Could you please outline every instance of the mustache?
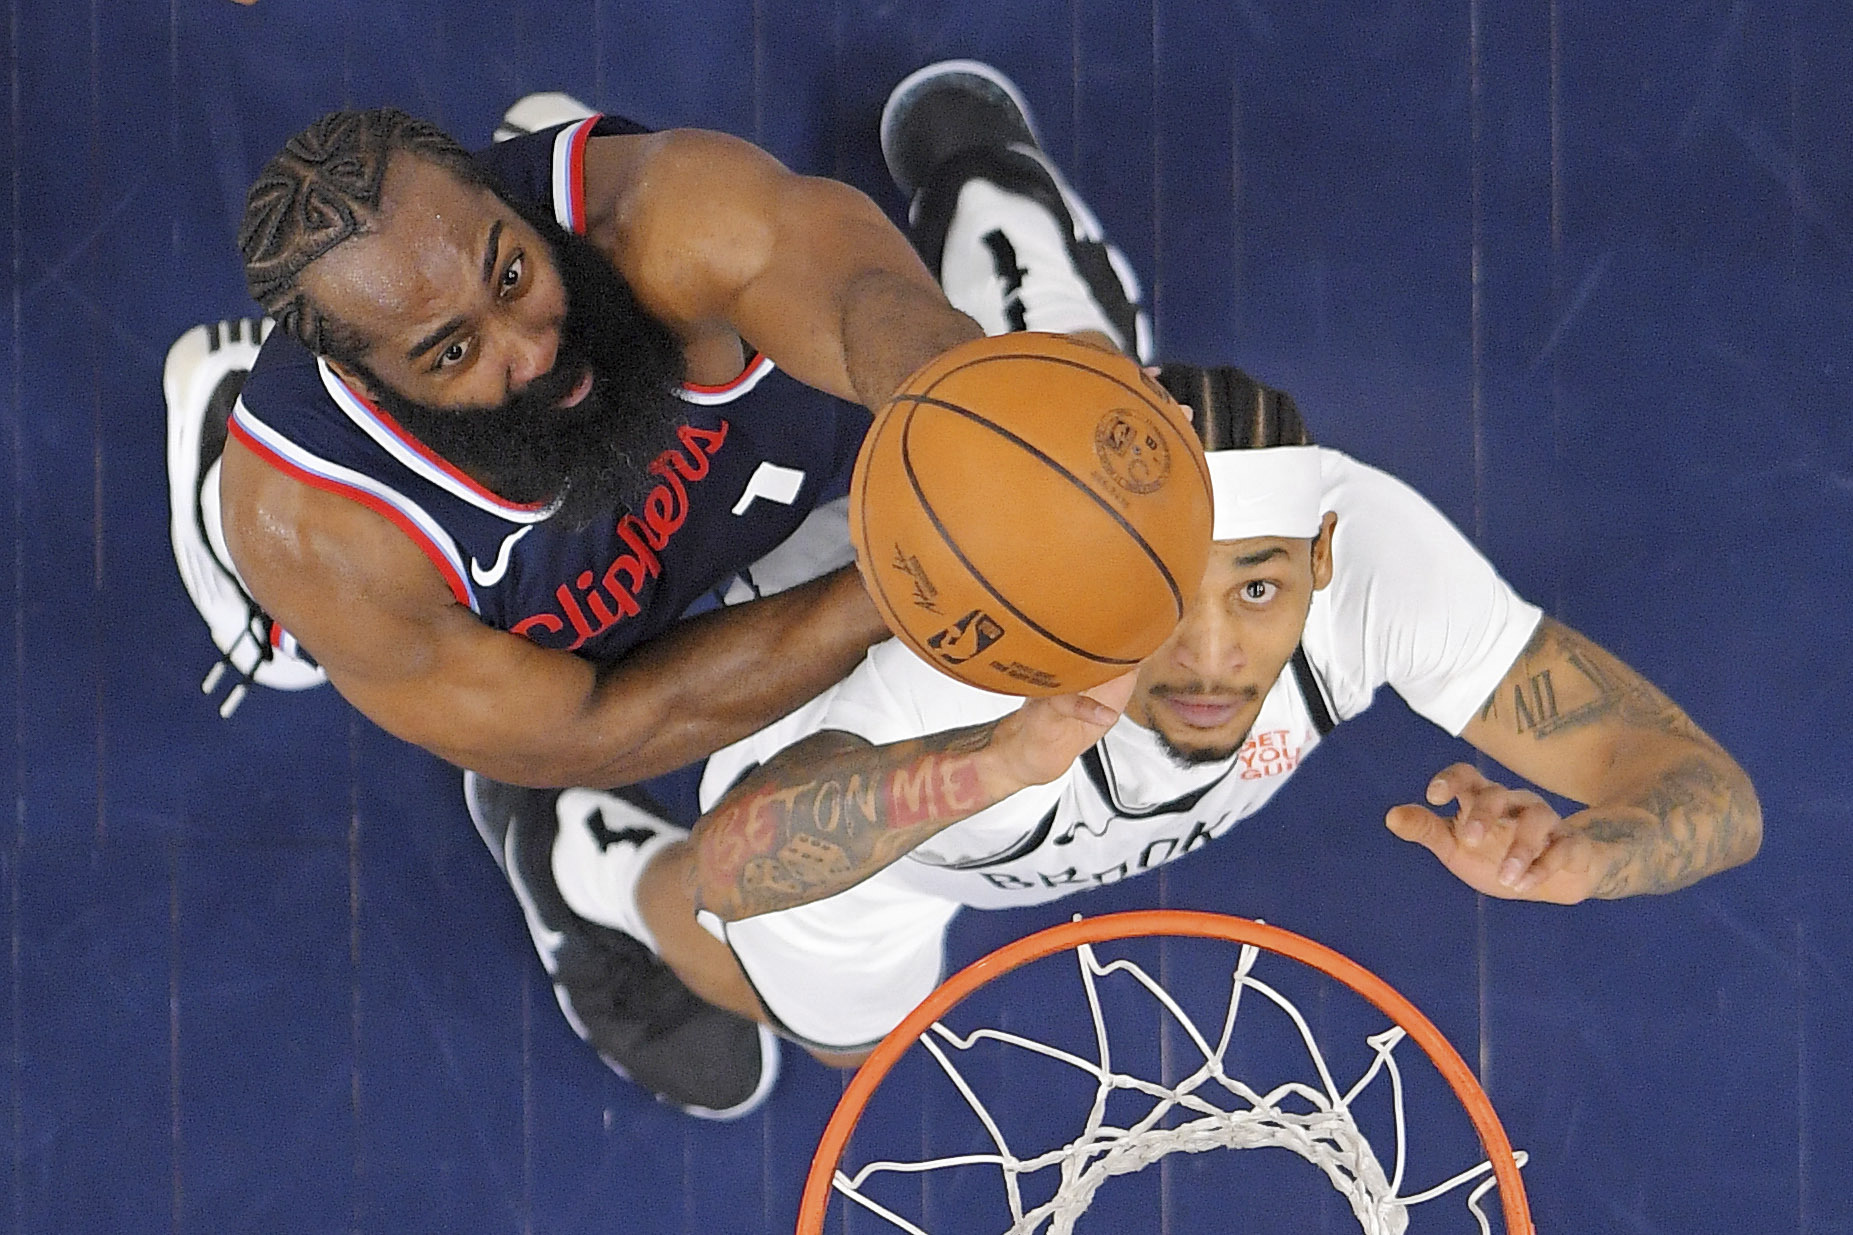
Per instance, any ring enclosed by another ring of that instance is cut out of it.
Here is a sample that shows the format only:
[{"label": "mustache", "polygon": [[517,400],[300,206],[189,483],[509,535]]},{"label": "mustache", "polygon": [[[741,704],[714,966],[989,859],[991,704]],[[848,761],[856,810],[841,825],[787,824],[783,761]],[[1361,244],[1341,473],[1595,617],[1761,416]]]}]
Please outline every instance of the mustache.
[{"label": "mustache", "polygon": [[1180,684],[1156,684],[1149,688],[1149,695],[1161,697],[1212,697],[1232,699],[1241,702],[1252,702],[1260,697],[1261,693],[1258,687],[1251,685],[1246,686],[1209,682],[1197,681]]},{"label": "mustache", "polygon": [[505,404],[456,407],[444,409],[443,414],[481,418],[501,415],[508,419],[511,409],[519,408],[523,413],[536,412],[542,413],[570,411],[559,406],[574,389],[588,370],[589,362],[581,355],[569,355],[564,344],[554,366],[512,393]]},{"label": "mustache", "polygon": [[[646,471],[651,460],[674,439],[675,428],[685,420],[678,393],[684,375],[681,342],[667,327],[644,310],[610,260],[590,242],[560,227],[545,211],[517,197],[504,196],[505,203],[531,225],[552,253],[565,293],[566,306],[554,366],[494,406],[442,407],[418,403],[393,390],[363,365],[356,365],[389,414],[431,451],[470,473],[505,500],[551,506],[551,518],[568,530],[584,527],[640,500],[654,482]],[[584,397],[571,407],[560,406],[589,374],[592,380]]]}]

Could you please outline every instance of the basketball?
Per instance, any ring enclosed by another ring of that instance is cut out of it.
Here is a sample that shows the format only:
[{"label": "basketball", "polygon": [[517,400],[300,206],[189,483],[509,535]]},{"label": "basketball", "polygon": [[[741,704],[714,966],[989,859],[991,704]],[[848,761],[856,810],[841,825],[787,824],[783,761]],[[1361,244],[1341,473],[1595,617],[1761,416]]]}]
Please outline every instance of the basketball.
[{"label": "basketball", "polygon": [[922,658],[955,678],[985,689],[1019,696],[1080,691],[1120,675],[1154,651],[1173,630],[1198,591],[1211,543],[1212,507],[1207,465],[1184,411],[1130,358],[1062,335],[1020,332],[978,340],[953,348],[912,375],[873,420],[856,463],[851,490],[851,533],[863,579],[890,628]]}]

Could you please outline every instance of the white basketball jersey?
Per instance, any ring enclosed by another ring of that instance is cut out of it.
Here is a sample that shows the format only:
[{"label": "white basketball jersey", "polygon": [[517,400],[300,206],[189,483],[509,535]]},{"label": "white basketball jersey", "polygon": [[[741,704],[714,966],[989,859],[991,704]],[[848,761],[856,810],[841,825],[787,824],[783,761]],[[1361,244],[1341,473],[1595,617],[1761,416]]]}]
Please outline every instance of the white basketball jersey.
[{"label": "white basketball jersey", "polygon": [[[1290,662],[1268,693],[1247,740],[1233,756],[1219,763],[1181,766],[1162,749],[1153,733],[1124,716],[1062,779],[1022,791],[946,829],[869,881],[985,909],[1030,904],[1138,874],[1199,849],[1263,806],[1320,740],[1319,710],[1340,721],[1362,712],[1380,685],[1390,684],[1417,712],[1457,735],[1515,661],[1541,619],[1449,522],[1408,485],[1332,450],[1321,450],[1326,510],[1337,513],[1333,580],[1313,600],[1301,645],[1311,672],[1303,685]],[[782,748],[822,729],[844,730],[880,745],[994,720],[1021,706],[1021,700],[968,687],[941,674],[895,640],[875,647],[858,669],[832,690],[784,720],[711,758],[701,791],[705,810],[749,769],[772,758]]]}]

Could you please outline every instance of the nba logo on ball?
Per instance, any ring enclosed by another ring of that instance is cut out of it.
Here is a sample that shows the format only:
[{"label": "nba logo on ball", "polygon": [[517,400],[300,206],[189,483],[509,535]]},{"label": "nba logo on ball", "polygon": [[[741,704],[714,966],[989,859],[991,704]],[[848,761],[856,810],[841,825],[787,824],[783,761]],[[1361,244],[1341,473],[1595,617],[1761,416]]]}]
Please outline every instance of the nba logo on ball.
[{"label": "nba logo on ball", "polygon": [[927,641],[928,648],[936,654],[938,660],[948,665],[960,665],[985,651],[1004,634],[1003,626],[982,611],[974,611],[967,614],[957,622],[929,637]]},{"label": "nba logo on ball", "polygon": [[918,655],[952,677],[995,692],[1044,695],[1087,689],[1134,667],[1164,641],[1195,597],[1209,553],[1212,508],[1207,465],[1186,413],[1128,357],[1063,335],[1021,332],[965,343],[932,361],[908,379],[874,419],[859,455],[851,487],[851,533],[863,579],[889,627]]},{"label": "nba logo on ball", "polygon": [[1121,487],[1140,494],[1152,493],[1162,485],[1169,473],[1170,456],[1163,437],[1147,416],[1133,410],[1121,408],[1113,410],[1099,420],[1095,433],[1096,456],[1105,474]]}]

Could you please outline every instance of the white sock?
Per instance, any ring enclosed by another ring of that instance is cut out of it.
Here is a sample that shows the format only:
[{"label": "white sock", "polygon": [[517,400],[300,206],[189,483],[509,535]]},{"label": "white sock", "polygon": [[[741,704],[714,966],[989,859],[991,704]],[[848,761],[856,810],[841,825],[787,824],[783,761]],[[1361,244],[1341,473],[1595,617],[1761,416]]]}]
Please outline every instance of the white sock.
[{"label": "white sock", "polygon": [[557,808],[561,825],[551,855],[552,873],[566,903],[579,916],[633,936],[656,953],[658,945],[637,904],[636,893],[640,878],[651,860],[667,846],[686,837],[688,833],[609,793],[575,787],[561,793]]}]

